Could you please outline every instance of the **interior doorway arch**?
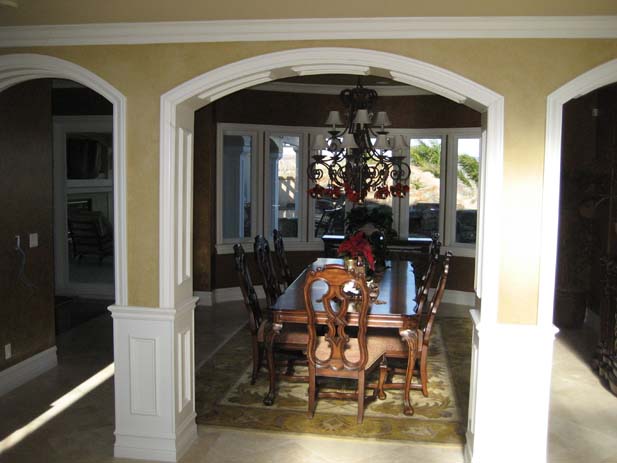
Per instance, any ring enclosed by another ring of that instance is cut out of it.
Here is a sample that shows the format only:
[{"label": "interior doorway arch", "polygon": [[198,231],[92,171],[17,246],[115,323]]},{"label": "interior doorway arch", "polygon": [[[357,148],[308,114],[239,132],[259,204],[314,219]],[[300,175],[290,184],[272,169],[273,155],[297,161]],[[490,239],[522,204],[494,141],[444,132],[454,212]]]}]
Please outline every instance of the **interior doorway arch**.
[{"label": "interior doorway arch", "polygon": [[[504,97],[462,76],[442,68],[407,57],[374,50],[328,47],[295,49],[256,56],[226,65],[200,75],[174,88],[161,96],[160,145],[159,236],[159,298],[160,312],[173,314],[173,334],[168,343],[180,345],[194,333],[188,318],[198,301],[193,297],[192,266],[193,131],[195,111],[211,102],[239,90],[282,78],[315,74],[346,74],[382,76],[421,88],[471,107],[483,113],[481,182],[476,257],[475,289],[482,302],[482,326],[495,326],[497,321],[499,284],[500,238],[500,214],[503,174]],[[189,393],[189,398],[170,414],[183,449],[196,433],[194,426],[194,396]],[[175,390],[187,390],[187,378],[194,378],[192,351],[182,350],[178,352],[178,365],[173,370],[173,384],[165,384]],[[128,454],[118,444],[117,430],[116,457]],[[478,374],[472,361],[472,377]]]},{"label": "interior doorway arch", "polygon": [[559,205],[561,162],[563,105],[572,99],[586,94],[601,87],[617,82],[617,58],[594,68],[577,77],[550,94],[547,99],[547,119],[544,164],[541,237],[540,278],[538,313],[538,325],[546,327],[552,327],[557,249],[557,239],[559,215]]},{"label": "interior doorway arch", "polygon": [[97,92],[111,102],[113,106],[113,136],[114,214],[116,218],[114,225],[115,305],[125,306],[128,302],[127,271],[126,226],[125,124],[126,116],[126,99],[124,95],[103,79],[84,68],[71,62],[50,56],[35,54],[8,54],[0,57],[0,92],[16,84],[33,79],[49,78],[68,79],[79,83]]},{"label": "interior doorway arch", "polygon": [[192,204],[186,186],[178,183],[193,177],[186,164],[192,161],[191,147],[194,111],[213,101],[239,90],[281,78],[314,74],[364,74],[381,75],[400,82],[420,87],[485,113],[486,121],[484,160],[482,168],[476,278],[476,292],[483,302],[483,322],[495,323],[497,316],[497,305],[499,274],[499,213],[502,179],[503,147],[503,97],[495,92],[451,71],[407,57],[373,50],[328,47],[296,49],[257,56],[223,66],[196,77],[163,94],[161,98],[160,169],[160,287],[159,304],[164,308],[176,307],[192,297],[190,219]]}]

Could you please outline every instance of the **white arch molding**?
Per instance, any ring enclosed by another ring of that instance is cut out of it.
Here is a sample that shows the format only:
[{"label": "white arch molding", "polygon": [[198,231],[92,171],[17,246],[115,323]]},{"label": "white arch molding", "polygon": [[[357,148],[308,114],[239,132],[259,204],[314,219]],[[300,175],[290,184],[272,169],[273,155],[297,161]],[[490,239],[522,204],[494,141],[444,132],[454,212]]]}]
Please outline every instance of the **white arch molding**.
[{"label": "white arch molding", "polygon": [[[198,76],[163,94],[161,98],[160,181],[160,306],[173,308],[192,295],[192,281],[188,286],[178,275],[178,242],[175,237],[181,234],[177,223],[179,214],[176,198],[178,187],[174,178],[177,143],[175,131],[179,126],[192,133],[192,120],[194,111],[219,98],[248,87],[286,77],[314,74],[364,74],[383,75],[398,81],[423,88],[486,113],[487,124],[486,149],[484,156],[478,252],[479,271],[476,276],[477,291],[483,302],[483,321],[496,321],[499,265],[499,207],[502,183],[503,133],[503,96],[450,71],[414,59],[379,51],[348,48],[304,48],[262,55],[226,65]],[[187,255],[193,254],[185,249],[181,253]],[[184,246],[190,246],[190,240],[185,240]]]},{"label": "white arch molding", "polygon": [[563,105],[573,98],[579,97],[604,86],[617,82],[617,59],[613,59],[588,71],[564,85],[549,95],[547,99],[547,113],[542,210],[541,243],[540,277],[538,319],[538,325],[548,327],[552,326],[557,248],[561,159],[562,139],[562,127]]},{"label": "white arch molding", "polygon": [[122,306],[127,305],[128,298],[127,277],[126,222],[125,133],[126,107],[126,98],[110,84],[98,76],[82,67],[68,61],[49,56],[36,54],[8,54],[0,57],[0,92],[19,83],[34,79],[49,78],[69,79],[79,83],[95,91],[110,101],[113,105],[113,129],[114,211],[114,257],[115,279],[115,304]]},{"label": "white arch molding", "polygon": [[[192,251],[192,206],[190,202],[192,195],[192,135],[195,110],[230,93],[259,84],[286,77],[315,74],[365,74],[380,75],[425,89],[460,103],[464,103],[483,113],[483,156],[480,198],[476,274],[476,292],[482,300],[482,326],[488,328],[496,325],[498,308],[500,212],[503,171],[503,96],[450,71],[410,58],[378,51],[349,48],[304,48],[262,55],[229,64],[205,73],[180,85],[161,96],[160,171],[160,251],[159,255],[160,289],[159,302],[161,307],[180,316],[195,304],[192,291],[191,261]],[[491,412],[496,409],[490,401],[472,399],[470,403],[470,415],[487,430],[494,427]],[[178,424],[189,416],[178,407],[174,429],[185,443],[190,431]],[[172,387],[175,391],[182,387],[182,368],[175,368],[176,378]],[[468,439],[467,452],[471,460],[474,452],[473,439]],[[480,361],[474,361],[472,375],[478,375]],[[484,445],[489,446],[493,438],[486,431]],[[499,342],[499,336],[487,337],[486,346],[490,341]],[[177,345],[180,328],[173,328],[176,338],[173,342]],[[483,409],[485,414],[478,419],[476,410]]]}]

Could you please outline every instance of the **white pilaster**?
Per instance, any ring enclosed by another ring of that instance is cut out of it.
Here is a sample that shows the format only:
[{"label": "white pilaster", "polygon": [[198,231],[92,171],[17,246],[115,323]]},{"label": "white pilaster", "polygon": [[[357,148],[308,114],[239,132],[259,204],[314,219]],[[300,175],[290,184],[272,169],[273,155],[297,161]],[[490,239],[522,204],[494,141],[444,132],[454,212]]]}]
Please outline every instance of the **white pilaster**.
[{"label": "white pilaster", "polygon": [[115,400],[115,421],[116,425],[114,457],[145,459],[176,462],[197,437],[195,418],[194,383],[194,309],[198,298],[192,298],[174,309],[110,306],[114,322]]},{"label": "white pilaster", "polygon": [[[501,324],[485,324],[480,321],[479,311],[471,311],[474,324],[469,416],[465,456],[469,463],[509,462],[546,463],[548,421],[553,345],[556,329],[552,326]],[[521,445],[512,445],[515,441]]]}]

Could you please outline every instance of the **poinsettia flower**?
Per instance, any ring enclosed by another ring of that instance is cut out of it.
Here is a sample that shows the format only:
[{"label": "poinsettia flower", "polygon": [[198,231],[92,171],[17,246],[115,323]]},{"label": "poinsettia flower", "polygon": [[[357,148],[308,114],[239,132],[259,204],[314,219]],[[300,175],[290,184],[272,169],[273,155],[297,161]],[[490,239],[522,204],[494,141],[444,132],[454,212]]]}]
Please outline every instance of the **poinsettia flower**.
[{"label": "poinsettia flower", "polygon": [[375,270],[375,261],[371,246],[366,238],[364,233],[360,231],[355,234],[341,243],[338,248],[338,252],[339,256],[343,256],[356,258],[359,256],[363,257],[369,265],[371,270]]}]

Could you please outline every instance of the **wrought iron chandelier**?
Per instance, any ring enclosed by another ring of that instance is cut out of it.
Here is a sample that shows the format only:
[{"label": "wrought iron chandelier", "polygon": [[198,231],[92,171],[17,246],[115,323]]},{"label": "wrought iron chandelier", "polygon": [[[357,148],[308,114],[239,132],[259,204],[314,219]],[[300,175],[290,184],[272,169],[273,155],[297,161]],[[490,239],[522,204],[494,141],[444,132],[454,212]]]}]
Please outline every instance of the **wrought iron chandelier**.
[{"label": "wrought iron chandelier", "polygon": [[[310,195],[315,198],[327,197],[336,199],[344,194],[347,199],[355,203],[363,203],[370,190],[376,199],[384,199],[391,195],[395,197],[403,197],[409,192],[408,180],[411,168],[406,160],[409,156],[409,147],[403,136],[388,137],[388,132],[383,129],[391,124],[386,111],[372,112],[378,94],[375,90],[364,88],[359,81],[356,87],[341,91],[340,97],[346,109],[348,123],[344,124],[339,111],[330,111],[326,123],[330,126],[329,137],[317,134],[312,144],[313,156],[308,168],[308,177],[314,186],[308,190]],[[327,174],[327,187],[320,184]],[[393,184],[387,185],[391,178]]]}]

